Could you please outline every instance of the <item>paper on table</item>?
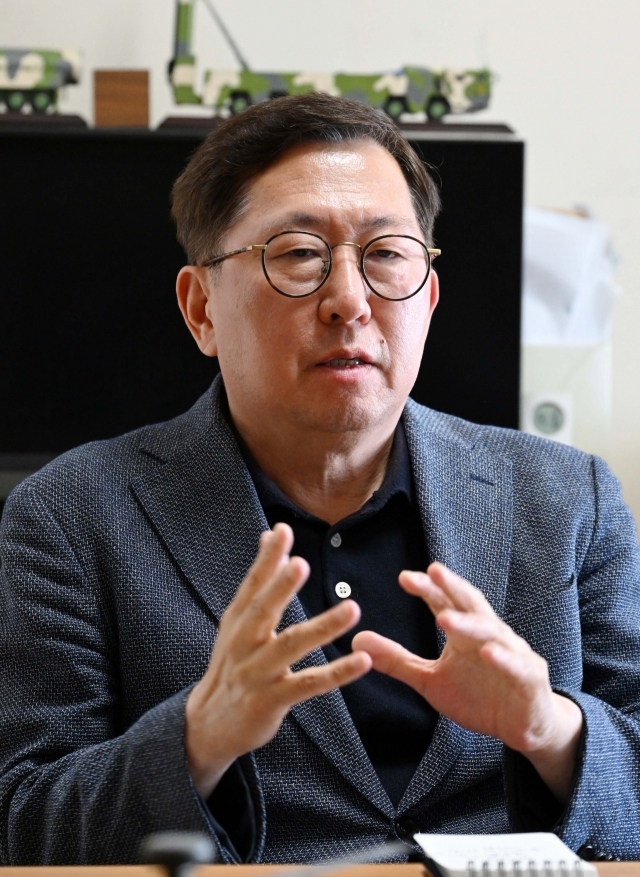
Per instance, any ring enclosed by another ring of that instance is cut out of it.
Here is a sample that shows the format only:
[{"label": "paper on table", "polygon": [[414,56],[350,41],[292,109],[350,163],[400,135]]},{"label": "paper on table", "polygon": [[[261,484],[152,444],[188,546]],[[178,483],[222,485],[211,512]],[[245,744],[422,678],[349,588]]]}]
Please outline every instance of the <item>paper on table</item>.
[{"label": "paper on table", "polygon": [[427,855],[445,875],[478,875],[496,874],[512,877],[572,877],[578,874],[590,877],[597,874],[596,868],[580,859],[553,833],[524,833],[518,834],[467,835],[415,834],[415,839]]}]

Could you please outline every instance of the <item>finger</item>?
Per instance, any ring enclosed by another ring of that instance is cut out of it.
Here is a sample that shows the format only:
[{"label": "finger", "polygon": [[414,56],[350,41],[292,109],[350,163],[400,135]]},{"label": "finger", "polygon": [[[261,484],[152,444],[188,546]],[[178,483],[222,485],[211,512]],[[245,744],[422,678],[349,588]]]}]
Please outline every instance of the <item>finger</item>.
[{"label": "finger", "polygon": [[308,699],[325,694],[330,691],[348,684],[365,675],[372,667],[371,659],[367,653],[358,651],[319,667],[310,668],[293,673],[282,683],[278,696],[281,702],[289,706]]},{"label": "finger", "polygon": [[427,571],[430,578],[450,598],[455,608],[462,611],[487,612],[493,615],[493,610],[481,592],[467,581],[440,563],[436,562],[430,565]]},{"label": "finger", "polygon": [[288,560],[289,553],[293,545],[293,534],[291,529],[287,524],[278,523],[272,531],[265,531],[261,536],[258,554],[238,590],[230,609],[241,612],[254,597]]},{"label": "finger", "polygon": [[291,626],[278,635],[275,641],[270,660],[274,662],[274,671],[283,666],[291,666],[315,649],[326,645],[342,635],[356,625],[361,615],[359,605],[352,600],[346,600],[340,604],[306,622]]},{"label": "finger", "polygon": [[261,590],[255,593],[252,600],[247,606],[241,617],[245,633],[250,637],[254,635],[259,639],[263,640],[272,635],[273,631],[277,626],[286,607],[294,596],[302,587],[309,576],[310,568],[306,560],[299,557],[292,557],[279,569],[271,580],[264,583]]},{"label": "finger", "polygon": [[424,600],[435,615],[447,608],[455,608],[453,602],[443,590],[432,581],[428,574],[415,571],[404,570],[400,573],[399,578],[400,584],[406,592]]},{"label": "finger", "polygon": [[461,638],[477,646],[491,641],[497,643],[510,650],[521,652],[530,650],[528,644],[495,615],[490,616],[482,613],[461,612],[447,609],[438,616],[437,623],[450,639],[454,635],[457,639],[455,646],[459,647]]},{"label": "finger", "polygon": [[435,662],[420,658],[395,642],[372,631],[362,631],[355,636],[352,643],[352,648],[366,652],[370,655],[373,663],[373,668],[409,685],[417,691],[422,694],[425,674]]}]

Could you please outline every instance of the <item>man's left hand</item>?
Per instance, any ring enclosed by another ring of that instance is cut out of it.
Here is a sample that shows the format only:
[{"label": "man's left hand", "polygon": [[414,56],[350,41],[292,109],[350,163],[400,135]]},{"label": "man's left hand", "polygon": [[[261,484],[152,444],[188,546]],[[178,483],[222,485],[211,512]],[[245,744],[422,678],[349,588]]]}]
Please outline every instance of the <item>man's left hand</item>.
[{"label": "man's left hand", "polygon": [[360,632],[353,640],[353,649],[370,653],[375,669],[408,684],[424,697],[437,711],[468,730],[495,737],[527,758],[556,797],[565,804],[568,799],[582,725],[582,712],[574,702],[552,691],[546,661],[497,616],[480,591],[441,564],[433,562],[426,573],[404,571],[398,579],[404,590],[423,599],[434,614],[437,624],[446,634],[447,640],[441,656],[436,660],[421,659],[391,640],[369,631]]}]

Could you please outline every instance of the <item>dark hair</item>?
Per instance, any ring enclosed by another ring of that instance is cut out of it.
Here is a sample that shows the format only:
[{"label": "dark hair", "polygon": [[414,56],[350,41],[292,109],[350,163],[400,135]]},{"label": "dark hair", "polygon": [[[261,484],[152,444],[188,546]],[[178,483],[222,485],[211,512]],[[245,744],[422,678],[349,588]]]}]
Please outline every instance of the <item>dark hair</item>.
[{"label": "dark hair", "polygon": [[277,98],[260,103],[225,121],[206,138],[174,185],[172,195],[172,214],[176,222],[178,239],[184,248],[190,264],[199,264],[217,254],[222,237],[242,214],[250,182],[291,148],[305,142],[339,143],[367,139],[385,148],[398,162],[409,188],[417,219],[428,246],[432,245],[433,225],[440,208],[439,193],[424,164],[390,118],[369,106],[356,102],[323,94],[312,94]]}]

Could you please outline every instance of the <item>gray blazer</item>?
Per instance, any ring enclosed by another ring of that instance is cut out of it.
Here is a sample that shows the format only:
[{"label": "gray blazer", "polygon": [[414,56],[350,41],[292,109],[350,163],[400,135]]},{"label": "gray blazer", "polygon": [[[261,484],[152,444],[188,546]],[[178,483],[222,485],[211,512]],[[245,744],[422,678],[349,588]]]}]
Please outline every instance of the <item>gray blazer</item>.
[{"label": "gray blazer", "polygon": [[[140,838],[150,832],[169,828],[213,833],[227,862],[235,855],[190,782],[183,744],[184,706],[190,688],[206,669],[220,619],[255,556],[260,532],[267,526],[251,480],[219,405],[222,386],[219,378],[190,411],[172,421],[68,452],[19,486],[8,500],[1,527],[0,638],[0,857],[3,864],[118,863],[135,862]],[[572,849],[588,843],[603,854],[640,859],[640,555],[633,521],[621,499],[618,484],[602,461],[566,447],[515,432],[474,425],[408,402],[403,417],[430,557],[443,562],[480,588],[496,611],[548,661],[553,687],[574,699],[585,715],[586,735],[573,794],[556,831]],[[271,743],[239,760],[258,827],[252,862],[310,862],[356,850],[395,835],[398,819],[430,832],[502,832],[518,826],[516,762],[498,740],[469,732],[440,716],[430,747],[395,811],[362,746],[339,690],[294,707]],[[305,619],[296,598],[285,611],[282,627]],[[300,666],[324,663],[323,652],[317,649]]]}]

